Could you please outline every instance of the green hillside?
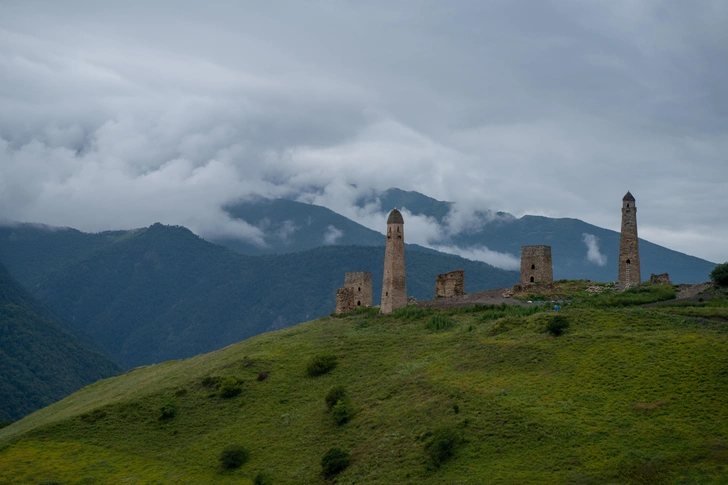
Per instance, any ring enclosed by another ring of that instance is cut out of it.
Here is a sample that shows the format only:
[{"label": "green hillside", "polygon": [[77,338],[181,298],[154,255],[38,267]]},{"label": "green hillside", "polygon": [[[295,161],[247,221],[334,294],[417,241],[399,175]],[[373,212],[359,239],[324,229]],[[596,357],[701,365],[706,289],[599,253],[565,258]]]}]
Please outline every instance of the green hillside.
[{"label": "green hillside", "polygon": [[[156,225],[133,232],[47,274],[39,281],[30,285],[37,297],[69,322],[72,330],[92,337],[126,368],[190,356],[214,350],[263,332],[282,328],[330,313],[334,310],[336,289],[343,285],[345,271],[372,271],[376,305],[380,302],[384,247],[344,246],[322,247],[299,253],[253,257],[240,255],[224,247],[205,241],[183,227]],[[518,281],[517,273],[504,271],[485,264],[433,251],[424,252],[407,250],[408,294],[421,299],[433,298],[436,274],[459,269],[466,270],[466,289],[471,292],[488,288],[509,286]]]},{"label": "green hillside", "polygon": [[87,384],[116,374],[121,368],[103,355],[88,348],[59,324],[58,318],[26,292],[9,274],[4,266],[0,265],[0,421],[17,419],[58,400]]},{"label": "green hillside", "polygon": [[[619,294],[588,295],[582,282],[576,298],[558,312],[544,308],[485,307],[447,311],[407,308],[385,317],[368,310],[343,318],[326,317],[290,328],[261,335],[213,353],[141,368],[94,384],[0,431],[0,483],[137,483],[228,483],[323,484],[321,459],[333,446],[351,454],[349,467],[329,481],[341,484],[492,484],[629,484],[728,483],[728,299],[725,292],[704,301],[645,308],[629,304],[674,297],[671,286],[654,286]],[[219,456],[231,443],[246,448],[250,459],[238,468],[224,469]],[[307,371],[312,357],[334,355],[338,364],[329,372],[312,378]],[[344,386],[344,392],[331,412],[324,398],[334,386]],[[569,324],[559,337],[554,329]]]}]

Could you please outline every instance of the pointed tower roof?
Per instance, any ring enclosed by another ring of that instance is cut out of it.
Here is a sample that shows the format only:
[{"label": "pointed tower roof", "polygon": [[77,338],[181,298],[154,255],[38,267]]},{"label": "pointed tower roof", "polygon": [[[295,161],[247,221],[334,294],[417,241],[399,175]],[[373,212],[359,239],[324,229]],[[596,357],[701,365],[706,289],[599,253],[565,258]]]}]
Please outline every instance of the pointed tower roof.
[{"label": "pointed tower roof", "polygon": [[623,196],[623,201],[635,201],[635,199],[632,194],[628,191],[624,197]]},{"label": "pointed tower roof", "polygon": [[387,224],[404,224],[404,221],[401,213],[395,207],[390,213],[388,217]]}]

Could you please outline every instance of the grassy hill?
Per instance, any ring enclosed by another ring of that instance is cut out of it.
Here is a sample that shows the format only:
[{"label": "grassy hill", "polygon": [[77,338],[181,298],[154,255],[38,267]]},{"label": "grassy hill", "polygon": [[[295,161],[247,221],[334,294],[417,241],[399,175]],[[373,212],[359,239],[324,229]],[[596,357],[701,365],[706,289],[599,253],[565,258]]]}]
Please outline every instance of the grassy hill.
[{"label": "grassy hill", "polygon": [[61,326],[58,318],[38,302],[13,279],[4,267],[0,266],[0,420],[15,420],[70,394],[84,385],[115,374],[120,370],[119,366],[100,353],[89,348]]},{"label": "grassy hill", "polygon": [[[351,464],[334,480],[341,484],[439,484],[443,483],[562,484],[726,483],[728,459],[728,300],[724,292],[704,302],[659,305],[648,308],[632,304],[675,297],[672,287],[647,287],[620,294],[588,294],[584,283],[564,309],[483,307],[445,311],[407,307],[388,317],[365,311],[343,318],[326,317],[287,329],[260,335],[213,353],[136,369],[122,376],[100,381],[0,431],[0,483],[254,483],[299,484],[323,483],[321,459],[332,446],[351,453]],[[336,385],[346,386],[348,421],[338,425],[325,403],[325,395]],[[229,444],[239,444],[248,449],[250,460],[238,469],[223,469],[218,457]],[[338,364],[328,373],[311,378],[306,367],[313,356],[335,355]],[[569,326],[561,336],[554,336],[545,330],[564,320]]]},{"label": "grassy hill", "polygon": [[[185,228],[156,224],[151,227],[131,232],[62,265],[28,284],[36,296],[66,320],[70,329],[92,337],[126,368],[190,356],[220,348],[265,331],[282,328],[328,314],[334,310],[336,289],[342,285],[345,271],[372,271],[375,305],[380,302],[384,246],[326,246],[299,253],[253,257],[241,255],[200,238]],[[436,274],[459,269],[466,270],[466,290],[510,286],[518,280],[518,274],[443,253],[414,251],[407,248],[408,293],[420,299],[433,298]],[[14,252],[13,265],[22,273],[22,262],[33,257],[29,254],[24,258]],[[39,238],[53,237],[43,232]]]}]

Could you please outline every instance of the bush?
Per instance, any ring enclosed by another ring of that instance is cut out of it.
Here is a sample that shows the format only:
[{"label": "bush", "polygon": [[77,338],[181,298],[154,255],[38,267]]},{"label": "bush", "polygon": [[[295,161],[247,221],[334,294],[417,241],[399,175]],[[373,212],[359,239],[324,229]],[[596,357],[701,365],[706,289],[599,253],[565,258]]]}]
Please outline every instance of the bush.
[{"label": "bush", "polygon": [[8,420],[4,421],[0,421],[0,429],[1,429],[10,425],[14,422],[11,421],[7,421]]},{"label": "bush", "polygon": [[340,425],[345,423],[351,418],[354,413],[353,409],[353,405],[351,401],[348,397],[344,396],[342,399],[338,400],[336,404],[332,407],[331,412],[332,417],[336,423]]},{"label": "bush", "polygon": [[273,481],[271,477],[266,473],[260,472],[254,477],[253,481],[253,485],[273,485]]},{"label": "bush", "polygon": [[219,391],[221,397],[226,398],[230,398],[236,396],[242,392],[242,390],[237,380],[233,377],[225,377],[220,383]]},{"label": "bush", "polygon": [[346,469],[350,463],[350,454],[342,449],[335,447],[333,447],[327,451],[321,460],[322,472],[325,477],[330,477],[339,473]]},{"label": "bush", "polygon": [[554,336],[559,336],[563,334],[565,330],[569,328],[569,323],[565,316],[557,315],[552,317],[549,321],[546,326],[546,332],[547,332]]},{"label": "bush", "polygon": [[314,377],[325,374],[333,370],[337,364],[337,357],[333,355],[328,354],[324,355],[313,356],[309,361],[306,367],[306,371],[309,376]]},{"label": "bush", "polygon": [[436,331],[447,329],[453,327],[455,323],[453,319],[444,314],[438,313],[430,317],[425,325],[427,329],[431,330]]},{"label": "bush", "polygon": [[269,373],[268,371],[262,371],[261,373],[260,371],[257,377],[257,380],[260,382],[264,380],[268,377]]},{"label": "bush", "polygon": [[161,421],[168,420],[174,418],[177,414],[177,405],[173,400],[169,399],[161,406],[160,411],[159,420]]},{"label": "bush", "polygon": [[233,469],[238,468],[244,464],[249,460],[249,452],[241,445],[235,443],[224,448],[221,453],[219,459],[223,468],[228,469]]},{"label": "bush", "polygon": [[426,444],[425,448],[432,466],[439,467],[453,456],[456,447],[460,441],[460,436],[454,429],[447,427],[436,429],[432,434],[432,439]]},{"label": "bush", "polygon": [[337,402],[346,397],[346,388],[342,385],[337,385],[330,389],[325,398],[326,405],[329,411],[335,406]]},{"label": "bush", "polygon": [[721,286],[728,286],[728,262],[718,265],[710,272],[710,279],[715,283]]}]

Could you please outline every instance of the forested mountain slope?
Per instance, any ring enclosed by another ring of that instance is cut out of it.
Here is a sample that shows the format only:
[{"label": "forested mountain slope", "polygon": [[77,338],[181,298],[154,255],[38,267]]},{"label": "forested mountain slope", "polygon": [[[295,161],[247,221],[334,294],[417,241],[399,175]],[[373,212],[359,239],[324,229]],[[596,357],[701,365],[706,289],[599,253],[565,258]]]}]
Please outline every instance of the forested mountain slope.
[{"label": "forested mountain slope", "polygon": [[121,369],[103,355],[87,347],[60,325],[57,317],[37,301],[15,281],[5,268],[0,263],[0,420],[14,420],[54,402],[99,379],[114,375]]}]

